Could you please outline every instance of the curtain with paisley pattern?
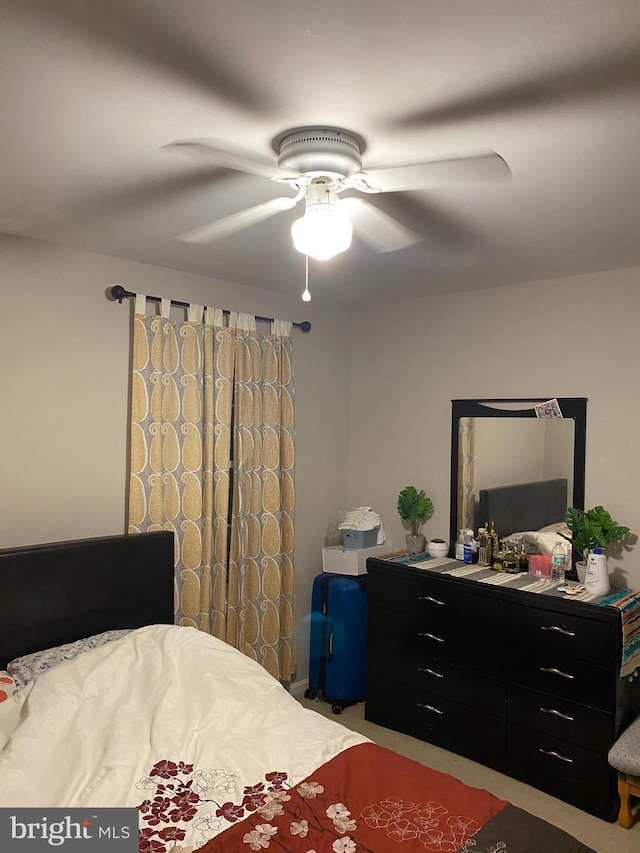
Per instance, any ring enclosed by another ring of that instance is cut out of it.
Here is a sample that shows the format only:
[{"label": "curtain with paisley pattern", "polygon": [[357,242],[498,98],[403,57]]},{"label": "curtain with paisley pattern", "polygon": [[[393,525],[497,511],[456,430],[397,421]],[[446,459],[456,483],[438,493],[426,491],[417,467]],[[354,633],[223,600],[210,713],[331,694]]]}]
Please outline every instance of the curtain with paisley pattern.
[{"label": "curtain with paisley pattern", "polygon": [[161,300],[160,316],[147,314],[145,296],[138,294],[134,313],[131,394],[131,435],[129,509],[129,532],[166,529],[174,531],[176,547],[175,596],[175,623],[195,627],[230,643],[263,665],[276,679],[291,681],[297,665],[294,606],[294,426],[292,354],[289,323],[274,321],[270,334],[258,333],[253,316],[232,313],[226,327],[222,310],[204,308],[191,304],[185,321],[170,319],[170,300]]},{"label": "curtain with paisley pattern", "polygon": [[475,510],[476,494],[475,471],[476,453],[475,449],[476,417],[462,417],[459,422],[459,443],[458,476],[458,500],[457,513],[458,523],[461,528],[475,529]]}]

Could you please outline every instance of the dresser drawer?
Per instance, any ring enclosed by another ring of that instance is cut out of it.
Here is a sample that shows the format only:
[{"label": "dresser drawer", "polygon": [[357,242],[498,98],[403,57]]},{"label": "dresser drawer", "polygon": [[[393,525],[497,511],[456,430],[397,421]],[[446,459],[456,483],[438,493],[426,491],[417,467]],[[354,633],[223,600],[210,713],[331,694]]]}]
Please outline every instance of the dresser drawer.
[{"label": "dresser drawer", "polygon": [[612,714],[551,695],[511,685],[508,690],[508,721],[537,731],[564,740],[601,752],[606,752],[614,742],[614,719]]},{"label": "dresser drawer", "polygon": [[538,780],[552,778],[557,785],[570,787],[576,785],[593,789],[610,786],[611,769],[607,761],[607,752],[597,752],[532,729],[509,724],[507,728],[507,766],[515,777],[526,780],[531,779],[536,785]]},{"label": "dresser drawer", "polygon": [[[369,673],[386,677],[410,686],[427,690],[434,694],[467,704],[488,713],[504,716],[506,699],[506,686],[504,682],[490,677],[485,673],[471,670],[466,663],[462,666],[431,655],[416,642],[411,629],[406,631],[408,619],[403,621],[397,615],[384,612],[387,619],[381,621],[381,629],[371,631],[368,651]],[[401,624],[392,625],[396,618]]]},{"label": "dresser drawer", "polygon": [[402,635],[408,643],[419,640],[421,649],[430,654],[435,654],[448,660],[474,661],[470,668],[482,661],[482,671],[496,673],[504,668],[501,656],[494,653],[505,644],[507,629],[507,604],[496,597],[476,595],[458,587],[449,579],[426,577],[382,576],[377,573],[369,577],[368,586],[370,622],[374,629]]},{"label": "dresser drawer", "polygon": [[610,665],[613,651],[616,647],[617,633],[616,626],[613,621],[601,621],[583,616],[552,611],[516,604],[509,604],[509,636],[512,642],[526,646],[569,655],[602,665]]},{"label": "dresser drawer", "polygon": [[610,668],[590,663],[586,661],[542,649],[531,649],[510,644],[508,649],[509,657],[509,682],[516,685],[607,711],[613,710],[615,702],[615,675]]},{"label": "dresser drawer", "polygon": [[420,602],[431,603],[435,607],[445,607],[450,606],[455,593],[451,584],[443,587],[441,579],[428,576],[420,576],[416,574],[412,577],[404,576],[395,572],[370,572],[368,579],[368,586],[369,606],[379,606],[402,613],[409,613],[416,614],[423,611],[425,605]]},{"label": "dresser drawer", "polygon": [[504,718],[485,713],[461,703],[453,701],[421,689],[403,685],[391,679],[376,677],[369,684],[367,699],[367,707],[373,709],[374,715],[386,715],[392,718],[406,721],[414,726],[424,727],[424,737],[431,730],[459,740],[481,741],[485,749],[500,755],[504,754],[506,724]]},{"label": "dresser drawer", "polygon": [[478,630],[477,623],[468,620],[460,622],[440,616],[436,619],[428,616],[407,615],[394,611],[370,606],[368,611],[369,625],[369,645],[368,658],[370,665],[383,673],[393,672],[396,679],[415,684],[419,667],[438,661],[459,665],[466,671],[480,673],[500,679],[506,671],[504,654],[496,654],[497,642],[491,633]]},{"label": "dresser drawer", "polygon": [[460,624],[469,621],[497,635],[504,635],[507,625],[507,612],[506,603],[491,595],[482,596],[481,591],[471,592],[457,585],[455,579],[424,574],[410,577],[376,572],[370,575],[368,581],[369,606],[378,606],[404,614],[418,616],[442,624],[453,622]]}]

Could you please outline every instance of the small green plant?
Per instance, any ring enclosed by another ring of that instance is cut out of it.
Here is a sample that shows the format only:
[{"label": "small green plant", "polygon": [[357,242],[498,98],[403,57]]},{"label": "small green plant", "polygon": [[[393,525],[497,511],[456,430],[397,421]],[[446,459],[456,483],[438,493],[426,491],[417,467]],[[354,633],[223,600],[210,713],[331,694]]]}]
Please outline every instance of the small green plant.
[{"label": "small green plant", "polygon": [[433,514],[434,510],[433,504],[431,499],[425,496],[424,490],[418,492],[415,486],[406,486],[399,494],[397,505],[398,512],[401,518],[409,523],[410,529],[412,535],[418,535],[420,527],[424,522],[428,518]]},{"label": "small green plant", "polygon": [[618,524],[612,518],[609,512],[599,505],[589,510],[585,510],[569,507],[565,517],[565,522],[572,534],[572,538],[560,533],[564,539],[570,542],[572,546],[580,555],[582,559],[586,561],[591,550],[597,545],[605,548],[609,545],[623,540],[629,532],[630,528]]}]

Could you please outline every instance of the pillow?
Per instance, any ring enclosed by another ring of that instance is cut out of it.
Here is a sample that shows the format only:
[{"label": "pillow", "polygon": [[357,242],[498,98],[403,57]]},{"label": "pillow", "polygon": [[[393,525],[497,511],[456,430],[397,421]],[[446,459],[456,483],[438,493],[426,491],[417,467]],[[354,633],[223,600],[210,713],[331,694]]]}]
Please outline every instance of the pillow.
[{"label": "pillow", "polygon": [[64,661],[70,660],[87,651],[100,647],[129,633],[133,629],[121,629],[119,630],[111,630],[86,638],[56,647],[36,652],[16,658],[7,665],[8,675],[12,677],[17,690],[32,682],[41,673],[54,667]]},{"label": "pillow", "polygon": [[538,532],[543,533],[561,533],[571,538],[572,534],[570,530],[564,521],[560,521],[553,524],[551,524],[539,529]]},{"label": "pillow", "polygon": [[6,701],[10,696],[14,694],[17,688],[14,680],[7,671],[0,671],[0,702]]},{"label": "pillow", "polygon": [[22,702],[29,690],[18,692],[14,681],[6,671],[0,671],[0,751],[4,748],[20,723],[21,719]]},{"label": "pillow", "polygon": [[566,554],[570,556],[571,544],[554,532],[529,531],[522,534],[525,541],[535,546],[540,554],[551,554],[555,545],[559,542]]},{"label": "pillow", "polygon": [[555,532],[547,532],[545,527],[545,530],[531,531],[524,531],[512,534],[507,538],[516,544],[523,545],[528,554],[551,554],[557,542],[561,544],[567,556],[570,556],[571,547],[569,543]]}]

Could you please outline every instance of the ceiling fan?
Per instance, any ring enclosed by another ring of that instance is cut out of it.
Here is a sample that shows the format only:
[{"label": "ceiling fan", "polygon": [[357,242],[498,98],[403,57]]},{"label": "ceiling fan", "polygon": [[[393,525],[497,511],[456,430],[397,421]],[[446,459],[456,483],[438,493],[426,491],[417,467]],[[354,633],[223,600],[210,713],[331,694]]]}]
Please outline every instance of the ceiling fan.
[{"label": "ceiling fan", "polygon": [[354,228],[359,237],[375,251],[383,253],[402,249],[419,241],[420,236],[376,206],[355,194],[340,200],[339,195],[347,190],[365,194],[410,191],[458,184],[509,180],[511,172],[501,155],[489,150],[472,156],[366,169],[362,169],[362,155],[365,149],[364,139],[353,132],[334,127],[312,126],[286,131],[272,140],[277,162],[231,146],[219,140],[203,139],[177,140],[162,149],[204,156],[223,167],[270,179],[288,186],[292,194],[271,199],[181,234],[178,239],[195,243],[208,243],[246,228],[281,212],[290,210],[305,199],[305,214],[292,225],[293,245],[303,253],[320,260],[324,260],[348,249]]}]

